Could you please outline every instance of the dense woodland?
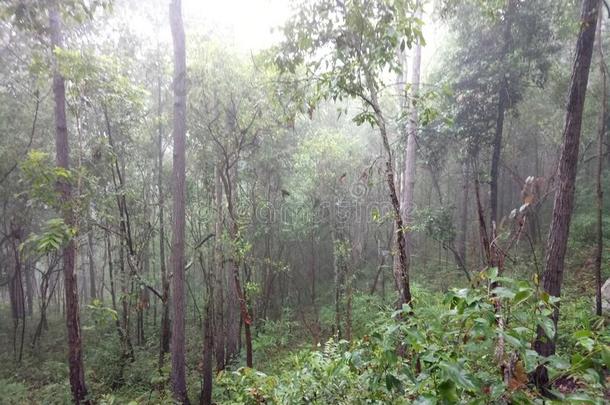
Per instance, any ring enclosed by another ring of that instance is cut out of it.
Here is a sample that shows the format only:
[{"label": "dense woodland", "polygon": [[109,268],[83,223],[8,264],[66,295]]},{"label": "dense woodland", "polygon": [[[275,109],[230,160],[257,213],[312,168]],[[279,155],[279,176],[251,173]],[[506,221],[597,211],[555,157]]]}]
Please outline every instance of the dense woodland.
[{"label": "dense woodland", "polygon": [[274,28],[272,45],[244,51],[231,36],[190,12],[195,1],[167,0],[1,0],[0,13],[0,404],[495,404],[608,403],[610,396],[610,220],[610,139],[608,107],[609,4],[598,0],[304,0],[293,2],[283,24]]}]

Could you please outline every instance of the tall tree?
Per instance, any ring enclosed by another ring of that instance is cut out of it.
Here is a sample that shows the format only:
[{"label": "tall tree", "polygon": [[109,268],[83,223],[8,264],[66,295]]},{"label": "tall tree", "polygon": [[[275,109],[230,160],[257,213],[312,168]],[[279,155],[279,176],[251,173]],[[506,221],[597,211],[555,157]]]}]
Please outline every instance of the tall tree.
[{"label": "tall tree", "polygon": [[395,160],[390,137],[390,120],[382,105],[381,97],[386,86],[383,79],[385,71],[400,72],[401,68],[396,53],[397,48],[404,50],[418,40],[423,41],[420,25],[421,21],[414,16],[413,11],[418,8],[414,2],[402,0],[391,2],[346,2],[338,3],[328,0],[318,0],[305,7],[289,21],[285,28],[286,39],[281,49],[283,53],[275,60],[282,71],[295,72],[298,65],[304,65],[306,73],[315,83],[315,94],[309,108],[311,114],[315,102],[324,99],[342,100],[349,97],[362,102],[363,111],[352,118],[359,124],[368,123],[378,129],[385,156],[385,175],[396,233],[399,262],[398,288],[400,293],[398,304],[411,303],[409,272],[405,247],[405,236],[395,172]]},{"label": "tall tree", "polygon": [[494,135],[492,145],[492,152],[490,174],[490,225],[498,220],[498,186],[499,166],[502,147],[505,112],[510,105],[511,100],[509,79],[510,77],[507,60],[509,54],[512,46],[512,20],[514,12],[515,0],[506,0],[506,5],[504,10],[503,23],[502,48],[500,55],[501,59],[500,66],[500,74],[498,78],[497,115]]},{"label": "tall tree", "polygon": [[[404,220],[405,226],[409,227],[413,223],[414,205],[414,197],[416,174],[417,148],[418,113],[416,99],[419,95],[421,62],[422,55],[421,42],[417,41],[415,45],[411,73],[411,95],[412,101],[406,128],[407,141],[404,172],[403,209],[402,215]],[[405,233],[405,250],[407,273],[410,269],[412,248],[412,235],[411,231],[407,229]],[[418,12],[418,18],[421,18],[421,12]],[[420,7],[419,1],[417,7]]]},{"label": "tall tree", "polygon": [[158,102],[157,123],[157,154],[158,152],[157,173],[158,212],[159,232],[159,263],[161,276],[162,292],[162,307],[160,336],[159,357],[159,368],[163,368],[165,353],[169,352],[170,334],[169,295],[170,284],[167,275],[165,249],[165,206],[163,184],[163,161],[164,155],[163,138],[161,84],[160,71],[157,83],[157,104]]},{"label": "tall tree", "polygon": [[[75,268],[76,245],[73,237],[69,239],[62,252],[63,265],[66,317],[69,352],[69,368],[71,391],[76,404],[89,404],[90,402],[87,398],[87,388],[85,383],[78,301],[78,289]],[[56,156],[56,163],[58,167],[69,170],[69,146],[66,113],[66,95],[64,79],[60,72],[56,56],[54,57],[53,78]],[[70,183],[65,179],[60,179],[56,186],[61,197],[64,223],[69,227],[74,227],[75,221],[72,203],[72,192]],[[49,13],[49,23],[52,52],[54,53],[62,47],[61,20],[57,2],[53,1]]]},{"label": "tall tree", "polygon": [[599,60],[599,69],[602,82],[601,91],[601,103],[599,115],[598,130],[598,140],[596,180],[597,210],[596,216],[597,226],[596,234],[597,242],[597,248],[595,260],[596,292],[596,315],[602,316],[602,296],[601,292],[602,282],[601,271],[603,255],[603,220],[602,216],[603,208],[603,189],[602,185],[603,157],[603,148],[606,129],[607,111],[607,99],[608,95],[607,82],[607,67],[604,57],[602,33],[603,31],[603,11],[600,9],[597,26],[597,48]]},{"label": "tall tree", "polygon": [[[574,202],[575,187],[584,104],[594,44],[597,18],[601,0],[583,0],[582,4],[580,26],[570,81],[562,146],[557,176],[557,183],[558,187],[554,198],[553,215],[548,236],[544,272],[542,276],[542,284],[544,289],[550,296],[557,297],[561,295],[564,267],[564,263]],[[555,353],[557,332],[552,336],[547,336],[542,328],[538,327],[536,340],[534,344],[535,349],[541,356],[549,356]],[[539,366],[536,371],[535,378],[538,386],[545,386],[548,382],[548,374],[545,366]],[[559,315],[559,307],[557,306],[552,316],[556,332]]]},{"label": "tall tree", "polygon": [[171,378],[173,394],[176,400],[184,404],[189,404],[186,385],[185,344],[185,212],[186,193],[185,188],[186,111],[186,67],[185,36],[182,15],[181,0],[172,0],[169,11],[174,51],[174,73],[173,84],[174,98],[173,121],[173,171],[172,175],[173,197],[173,215],[171,265],[173,273],[172,284],[173,306],[173,317],[171,343],[172,365]]}]

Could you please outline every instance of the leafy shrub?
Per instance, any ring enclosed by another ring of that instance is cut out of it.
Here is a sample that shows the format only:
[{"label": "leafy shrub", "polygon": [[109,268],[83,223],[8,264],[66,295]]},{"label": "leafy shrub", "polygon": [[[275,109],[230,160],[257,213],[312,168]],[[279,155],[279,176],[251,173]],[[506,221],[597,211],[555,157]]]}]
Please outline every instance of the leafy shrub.
[{"label": "leafy shrub", "polygon": [[[535,284],[498,277],[493,270],[482,277],[482,287],[450,290],[440,301],[427,292],[417,290],[414,309],[407,307],[395,312],[381,311],[367,328],[373,332],[353,342],[329,340],[320,351],[301,351],[293,355],[285,370],[276,375],[267,375],[248,369],[240,369],[232,373],[221,373],[215,392],[221,404],[258,404],[263,403],[286,404],[361,404],[512,403],[542,403],[539,392],[529,384],[528,374],[542,364],[546,364],[553,385],[551,389],[559,400],[570,402],[602,403],[603,372],[610,364],[609,333],[599,322],[591,324],[577,322],[572,325],[578,329],[561,342],[572,345],[570,359],[559,354],[548,358],[541,358],[532,348],[538,326],[550,337],[554,337],[555,329],[550,316],[558,300],[539,290]],[[501,369],[511,366],[510,378],[506,380]],[[572,388],[566,389],[563,382],[572,380]],[[492,282],[501,284],[492,290]],[[504,318],[504,326],[496,321]]]},{"label": "leafy shrub", "polygon": [[3,404],[10,405],[18,405],[27,403],[27,395],[28,389],[26,385],[22,383],[16,382],[6,379],[0,379],[0,399]]}]

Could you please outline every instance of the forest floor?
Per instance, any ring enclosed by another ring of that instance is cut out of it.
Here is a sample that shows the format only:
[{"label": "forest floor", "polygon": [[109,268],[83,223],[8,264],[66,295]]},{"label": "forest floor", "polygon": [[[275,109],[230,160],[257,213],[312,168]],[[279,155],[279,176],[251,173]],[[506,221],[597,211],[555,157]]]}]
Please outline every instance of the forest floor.
[{"label": "forest floor", "polygon": [[[447,396],[449,403],[472,403],[464,398],[476,400],[475,389],[484,389],[492,400],[475,403],[541,403],[535,389],[528,383],[525,369],[532,368],[526,357],[532,353],[524,326],[531,321],[529,309],[518,310],[521,302],[514,306],[511,321],[515,328],[507,331],[507,342],[521,354],[514,376],[506,386],[489,376],[496,366],[480,350],[492,352],[496,334],[495,325],[481,326],[492,312],[486,312],[487,297],[479,290],[455,290],[445,293],[434,292],[415,286],[416,305],[423,307],[415,316],[426,321],[397,332],[389,302],[383,302],[378,295],[356,294],[353,300],[353,342],[332,340],[333,305],[321,306],[318,319],[321,327],[320,344],[313,344],[311,335],[301,320],[313,314],[298,314],[287,310],[279,321],[268,321],[256,328],[253,345],[255,370],[240,368],[246,359],[237,359],[235,366],[216,376],[214,393],[217,403],[351,403],[349,395],[361,395],[363,389],[380,403],[402,403],[395,398],[401,398],[407,403],[421,403],[422,398]],[[87,383],[92,396],[98,404],[156,404],[171,403],[168,384],[169,365],[158,371],[158,321],[153,308],[149,308],[145,317],[146,338],[141,346],[134,343],[135,359],[132,363],[123,361],[112,313],[101,306],[87,306],[81,311]],[[67,404],[71,402],[66,361],[65,326],[61,313],[53,309],[49,314],[49,328],[34,348],[31,344],[38,317],[26,318],[22,361],[17,361],[21,337],[20,325],[15,338],[9,308],[1,307],[0,312],[0,345],[5,348],[0,357],[0,404]],[[610,334],[607,321],[592,318],[592,300],[584,297],[583,291],[568,290],[561,305],[557,358],[553,364],[553,389],[569,403],[603,403],[610,400],[608,369]],[[419,358],[438,365],[430,368],[430,374],[440,372],[434,381],[450,376],[457,382],[445,386],[423,380],[409,386],[409,370],[393,355],[397,333],[417,349]],[[198,312],[189,307],[187,338],[187,374],[191,398],[198,398],[201,383],[202,321]],[[462,336],[456,346],[442,347],[457,335]],[[523,282],[515,282],[516,292],[525,291]],[[372,382],[380,375],[386,375],[381,381]],[[515,302],[507,299],[506,307]],[[505,391],[496,395],[495,389]]]}]

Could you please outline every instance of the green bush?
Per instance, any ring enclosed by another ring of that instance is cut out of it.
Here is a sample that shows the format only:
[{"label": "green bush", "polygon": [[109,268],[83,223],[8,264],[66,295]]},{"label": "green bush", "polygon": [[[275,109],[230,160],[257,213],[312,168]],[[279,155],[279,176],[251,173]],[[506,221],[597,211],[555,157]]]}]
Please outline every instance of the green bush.
[{"label": "green bush", "polygon": [[7,379],[0,379],[0,397],[1,403],[8,405],[19,405],[27,403],[27,397],[28,387],[24,384],[19,382],[15,382]]},{"label": "green bush", "polygon": [[[604,370],[610,365],[609,334],[602,322],[585,322],[574,317],[566,323],[573,329],[559,340],[561,345],[570,345],[570,356],[555,355],[549,358],[541,358],[532,347],[538,325],[550,337],[556,333],[550,315],[559,301],[542,292],[532,283],[499,277],[492,271],[486,275],[481,288],[452,290],[439,299],[434,295],[417,289],[414,309],[405,306],[400,312],[380,311],[369,323],[370,334],[352,342],[329,340],[320,351],[303,350],[292,355],[282,371],[276,375],[267,375],[248,369],[222,373],[217,380],[216,393],[219,403],[228,404],[356,404],[527,403],[542,403],[541,395],[529,382],[528,374],[542,364],[547,366],[553,384],[551,389],[560,402],[603,403]],[[496,356],[499,340],[503,341],[502,364],[512,364],[513,372],[507,384]],[[562,390],[560,384],[567,379],[574,381],[572,390]],[[500,283],[499,287],[490,290],[491,281]],[[500,327],[497,320],[502,316],[506,326]],[[576,305],[574,312],[587,313]]]}]

